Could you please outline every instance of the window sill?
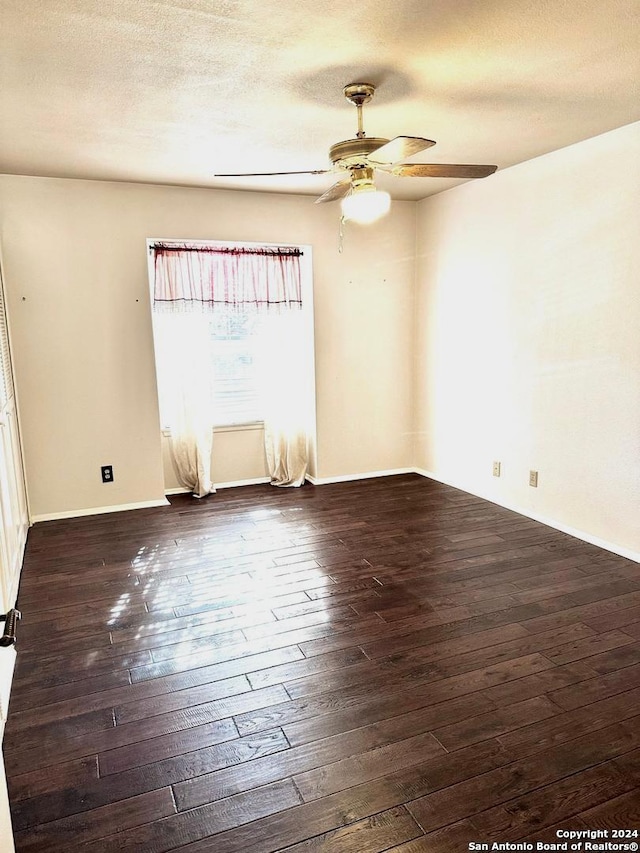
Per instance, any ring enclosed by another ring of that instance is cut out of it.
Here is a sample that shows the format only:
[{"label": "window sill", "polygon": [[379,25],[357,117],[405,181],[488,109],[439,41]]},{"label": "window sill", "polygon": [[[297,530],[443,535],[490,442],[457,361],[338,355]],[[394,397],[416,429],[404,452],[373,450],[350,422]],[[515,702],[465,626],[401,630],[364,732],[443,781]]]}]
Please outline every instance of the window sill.
[{"label": "window sill", "polygon": [[[218,433],[237,432],[241,431],[262,430],[264,429],[264,422],[260,421],[258,422],[253,422],[241,424],[219,426],[215,426],[213,429],[214,434]],[[171,432],[170,428],[163,427],[161,432],[164,437],[171,437]]]},{"label": "window sill", "polygon": [[251,422],[240,424],[221,426],[215,426],[213,430],[215,433],[254,430],[264,430],[264,421],[257,421],[255,422]]}]

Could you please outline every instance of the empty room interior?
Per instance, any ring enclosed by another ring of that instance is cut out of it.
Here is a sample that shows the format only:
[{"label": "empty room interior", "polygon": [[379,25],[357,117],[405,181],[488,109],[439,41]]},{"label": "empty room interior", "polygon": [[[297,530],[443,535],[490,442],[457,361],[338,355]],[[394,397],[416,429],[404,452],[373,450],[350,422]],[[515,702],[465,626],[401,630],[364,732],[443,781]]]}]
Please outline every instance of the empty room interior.
[{"label": "empty room interior", "polygon": [[542,2],[366,0],[355,7],[297,0],[119,0],[1,1],[2,83],[0,106],[0,848],[3,853],[459,853],[476,850],[635,851],[640,827],[640,9],[637,0]]}]

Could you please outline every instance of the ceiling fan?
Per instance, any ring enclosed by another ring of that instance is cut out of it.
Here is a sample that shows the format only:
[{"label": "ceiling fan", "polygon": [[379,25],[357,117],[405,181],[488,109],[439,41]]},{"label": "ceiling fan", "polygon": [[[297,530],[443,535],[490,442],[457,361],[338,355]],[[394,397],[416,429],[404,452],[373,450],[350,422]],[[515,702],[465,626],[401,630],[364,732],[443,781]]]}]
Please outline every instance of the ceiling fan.
[{"label": "ceiling fan", "polygon": [[279,172],[231,174],[219,174],[214,177],[255,177],[289,175],[318,175],[343,172],[348,173],[317,199],[315,203],[324,203],[342,199],[342,211],[345,220],[352,220],[362,223],[371,222],[388,212],[390,205],[390,194],[377,190],[374,181],[375,170],[379,170],[399,177],[480,178],[493,174],[498,167],[494,165],[451,164],[417,164],[401,162],[405,159],[435,145],[435,141],[424,138],[409,136],[398,136],[391,140],[383,138],[366,137],[363,125],[363,107],[374,95],[375,87],[367,83],[358,83],[345,86],[343,90],[345,98],[357,108],[358,124],[357,137],[333,144],[328,152],[333,168],[316,170]]}]

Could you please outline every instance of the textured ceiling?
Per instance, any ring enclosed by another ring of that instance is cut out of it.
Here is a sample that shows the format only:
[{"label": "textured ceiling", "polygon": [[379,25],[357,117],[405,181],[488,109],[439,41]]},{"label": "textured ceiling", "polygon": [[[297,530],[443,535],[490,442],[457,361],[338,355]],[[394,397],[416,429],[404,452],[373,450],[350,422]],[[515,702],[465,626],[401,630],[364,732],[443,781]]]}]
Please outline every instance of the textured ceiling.
[{"label": "textured ceiling", "polygon": [[[349,82],[372,82],[380,88],[365,112],[365,128],[369,136],[422,135],[437,140],[437,146],[411,159],[416,162],[495,163],[502,168],[640,119],[640,0],[364,0],[353,4],[311,0],[63,0],[0,0],[2,41],[0,109],[0,172],[103,179],[320,194],[334,181],[333,176],[232,180],[212,177],[217,172],[325,169],[330,144],[356,135],[356,110],[343,99],[342,87]],[[457,183],[451,180],[385,177],[381,182],[397,198],[421,198]]]}]

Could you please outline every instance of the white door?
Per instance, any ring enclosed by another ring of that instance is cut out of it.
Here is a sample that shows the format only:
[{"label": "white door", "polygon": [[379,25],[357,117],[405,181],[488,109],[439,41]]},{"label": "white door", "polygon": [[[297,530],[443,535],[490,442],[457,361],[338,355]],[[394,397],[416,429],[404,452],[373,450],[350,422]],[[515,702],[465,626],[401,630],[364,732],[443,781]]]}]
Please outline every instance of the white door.
[{"label": "white door", "polygon": [[4,591],[5,607],[2,613],[15,606],[28,527],[28,517],[25,494],[15,400],[12,396],[4,405],[0,404],[0,536],[2,540],[2,546],[0,550],[0,583]]},{"label": "white door", "polygon": [[[3,284],[0,270],[0,613],[5,614],[15,606],[28,526],[28,514],[18,427]],[[0,747],[2,742],[16,655],[14,647],[0,647]],[[0,850],[13,853],[14,847],[3,759],[0,753]],[[0,634],[5,624],[0,622]]]},{"label": "white door", "polygon": [[[9,648],[0,648],[0,683],[2,687],[0,694],[0,744],[3,737],[9,698],[9,693],[16,655],[15,650],[10,646]],[[7,853],[14,853],[14,845],[8,796],[6,783],[3,757],[0,754],[0,850]]]}]

